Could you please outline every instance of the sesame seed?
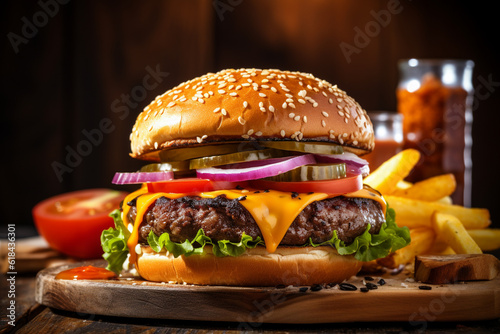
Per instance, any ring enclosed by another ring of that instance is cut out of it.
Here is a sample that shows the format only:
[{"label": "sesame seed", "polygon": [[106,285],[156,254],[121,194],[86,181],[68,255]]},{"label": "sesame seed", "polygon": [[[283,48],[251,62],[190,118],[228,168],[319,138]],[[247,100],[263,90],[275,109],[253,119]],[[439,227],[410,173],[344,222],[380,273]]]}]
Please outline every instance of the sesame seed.
[{"label": "sesame seed", "polygon": [[286,98],[286,102],[291,103],[295,102],[294,101],[292,98],[288,98],[287,100]]},{"label": "sesame seed", "polygon": [[200,99],[199,97],[198,102],[203,104],[204,102],[204,101],[201,97]]},{"label": "sesame seed", "polygon": [[338,110],[339,109],[342,109],[342,106],[341,105],[337,105]]},{"label": "sesame seed", "polygon": [[318,105],[317,101],[316,103],[315,101],[313,104],[313,107],[317,107]]},{"label": "sesame seed", "polygon": [[259,107],[262,108],[263,106],[263,102],[259,102]]},{"label": "sesame seed", "polygon": [[285,137],[286,133],[285,134],[285,130],[281,130],[280,133],[282,137]]},{"label": "sesame seed", "polygon": [[249,139],[249,136],[245,134],[241,136],[241,137],[245,139]]},{"label": "sesame seed", "polygon": [[225,90],[221,89],[219,89],[218,92],[220,94],[225,94]]},{"label": "sesame seed", "polygon": [[260,131],[259,131],[255,133],[255,135],[260,137],[260,135],[261,137],[263,133]]},{"label": "sesame seed", "polygon": [[343,101],[342,98],[337,98],[337,100],[336,98],[337,102],[341,103]]},{"label": "sesame seed", "polygon": [[307,116],[303,116],[303,119],[304,123],[307,123]]},{"label": "sesame seed", "polygon": [[277,92],[277,89],[273,86],[272,85],[270,89],[275,93]]},{"label": "sesame seed", "polygon": [[227,115],[227,111],[225,109],[221,109],[221,113],[225,116]]},{"label": "sesame seed", "polygon": [[305,104],[307,102],[303,99],[298,99],[298,102],[302,104]]},{"label": "sesame seed", "polygon": [[329,117],[329,115],[326,111],[322,111],[322,115],[325,117]]},{"label": "sesame seed", "polygon": [[262,107],[259,109],[263,112],[266,112],[266,109],[263,107]]},{"label": "sesame seed", "polygon": [[254,132],[253,128],[252,130],[251,128],[249,131],[248,129],[247,135],[252,135]]},{"label": "sesame seed", "polygon": [[296,121],[299,121],[301,117],[299,116],[301,115],[298,115],[294,117],[295,122]]},{"label": "sesame seed", "polygon": [[214,109],[213,112],[216,113],[220,111],[221,109],[222,108],[218,107]]},{"label": "sesame seed", "polygon": [[321,123],[323,127],[326,127],[326,123],[325,120],[322,120]]},{"label": "sesame seed", "polygon": [[248,87],[251,85],[248,83],[242,83],[241,86],[244,87]]},{"label": "sesame seed", "polygon": [[154,148],[157,149],[158,147],[158,142],[154,142]]},{"label": "sesame seed", "polygon": [[329,98],[329,103],[331,104],[335,103],[334,102],[332,98]]},{"label": "sesame seed", "polygon": [[269,89],[269,85],[261,85],[261,87],[265,89]]},{"label": "sesame seed", "polygon": [[239,119],[238,120],[241,125],[244,125],[246,122],[245,118],[244,120],[241,116],[237,118]]},{"label": "sesame seed", "polygon": [[290,107],[295,109],[296,108],[294,104],[295,103],[288,103],[288,107],[289,105]]},{"label": "sesame seed", "polygon": [[231,92],[229,95],[235,97],[239,95],[235,92]]},{"label": "sesame seed", "polygon": [[270,112],[274,112],[275,110],[275,109],[271,104],[268,108]]},{"label": "sesame seed", "polygon": [[246,108],[248,107],[248,102],[246,101],[243,102],[243,107]]},{"label": "sesame seed", "polygon": [[285,109],[286,109],[287,105],[287,104],[285,101],[282,105],[282,108]]},{"label": "sesame seed", "polygon": [[171,107],[175,105],[176,103],[172,101],[168,103],[167,106],[167,107]]},{"label": "sesame seed", "polygon": [[266,97],[267,95],[263,93],[259,93],[259,96],[262,97]]},{"label": "sesame seed", "polygon": [[342,117],[344,117],[344,113],[342,111],[338,110],[338,114]]},{"label": "sesame seed", "polygon": [[200,137],[196,137],[197,142],[200,143],[202,142],[202,139]]},{"label": "sesame seed", "polygon": [[298,95],[302,97],[305,97],[307,93],[307,91],[306,90],[303,90],[299,91]]},{"label": "sesame seed", "polygon": [[295,116],[295,114],[293,113],[289,113],[289,118],[294,118]]}]

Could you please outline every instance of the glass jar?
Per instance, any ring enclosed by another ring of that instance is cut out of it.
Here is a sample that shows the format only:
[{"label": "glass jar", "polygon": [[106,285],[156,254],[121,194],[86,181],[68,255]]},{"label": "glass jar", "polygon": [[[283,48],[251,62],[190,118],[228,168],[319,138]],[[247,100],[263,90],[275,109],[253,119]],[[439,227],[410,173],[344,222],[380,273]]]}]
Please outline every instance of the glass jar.
[{"label": "glass jar", "polygon": [[374,111],[368,113],[373,126],[375,137],[375,147],[372,152],[361,157],[369,162],[370,170],[372,171],[376,169],[384,162],[396,154],[401,151],[403,144],[402,115],[395,112],[383,111]]},{"label": "glass jar", "polygon": [[452,195],[452,199],[455,204],[470,206],[471,188],[471,170],[472,166],[471,155],[472,140],[471,136],[473,92],[472,77],[474,63],[470,60],[409,59],[399,61],[400,81],[397,89],[398,111],[403,117],[404,148],[415,148],[421,152],[422,158],[407,179],[413,182],[446,173],[454,173],[457,183],[457,189]]}]

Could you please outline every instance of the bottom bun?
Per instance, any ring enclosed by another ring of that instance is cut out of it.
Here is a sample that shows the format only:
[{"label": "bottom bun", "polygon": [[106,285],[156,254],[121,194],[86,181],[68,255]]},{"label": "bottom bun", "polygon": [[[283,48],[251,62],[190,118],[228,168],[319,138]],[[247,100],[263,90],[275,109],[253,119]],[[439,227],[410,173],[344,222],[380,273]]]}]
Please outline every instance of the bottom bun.
[{"label": "bottom bun", "polygon": [[209,251],[202,255],[180,256],[176,258],[171,254],[164,252],[156,253],[148,246],[141,246],[141,254],[137,255],[136,269],[143,278],[150,281],[207,285],[261,286],[290,285],[307,285],[327,283],[339,283],[358,273],[361,269],[362,263],[358,261],[352,256],[340,256],[333,247],[279,247],[275,253],[268,253],[265,248],[259,247],[248,250],[242,255],[237,257],[217,257]]}]

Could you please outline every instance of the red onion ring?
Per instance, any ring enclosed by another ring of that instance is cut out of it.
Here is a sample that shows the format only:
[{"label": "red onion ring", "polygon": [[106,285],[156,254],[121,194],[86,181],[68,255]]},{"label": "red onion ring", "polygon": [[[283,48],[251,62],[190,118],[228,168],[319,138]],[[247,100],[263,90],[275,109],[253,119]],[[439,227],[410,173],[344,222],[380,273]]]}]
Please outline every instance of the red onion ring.
[{"label": "red onion ring", "polygon": [[247,162],[239,164],[234,164],[229,168],[215,167],[199,169],[197,171],[197,177],[209,179],[216,181],[228,181],[235,182],[253,180],[277,175],[307,164],[314,164],[316,161],[313,154],[307,154],[305,155],[294,156],[282,158],[269,159],[257,161]]},{"label": "red onion ring", "polygon": [[174,176],[173,172],[169,171],[169,172],[162,171],[160,172],[134,172],[136,173],[119,172],[115,173],[113,178],[112,183],[121,185],[126,184],[132,184],[152,182],[156,182],[172,180]]},{"label": "red onion ring", "polygon": [[365,177],[370,174],[369,164],[367,161],[357,156],[356,154],[348,152],[344,152],[343,154],[333,155],[325,155],[319,154],[315,155],[316,161],[319,163],[346,163],[346,170],[348,173],[359,174],[363,175]]}]

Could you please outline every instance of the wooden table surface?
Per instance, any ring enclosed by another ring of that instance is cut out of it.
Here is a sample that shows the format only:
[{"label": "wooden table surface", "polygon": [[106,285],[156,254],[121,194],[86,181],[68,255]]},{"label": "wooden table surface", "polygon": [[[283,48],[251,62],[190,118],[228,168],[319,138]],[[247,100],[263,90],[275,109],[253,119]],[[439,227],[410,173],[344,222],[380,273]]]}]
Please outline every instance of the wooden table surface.
[{"label": "wooden table surface", "polygon": [[160,320],[121,318],[64,312],[46,307],[35,302],[35,275],[16,275],[16,317],[15,328],[8,324],[5,313],[8,306],[7,289],[7,276],[2,274],[1,283],[1,299],[0,306],[2,314],[0,328],[0,333],[144,333],[169,333],[173,332],[188,333],[202,333],[215,332],[234,333],[251,330],[263,333],[273,332],[312,333],[333,331],[342,333],[353,332],[367,333],[406,332],[418,332],[424,329],[430,332],[444,332],[481,333],[500,332],[500,319],[477,322],[430,322],[413,324],[409,322],[346,323],[309,325],[255,324],[242,324],[236,323]]}]

